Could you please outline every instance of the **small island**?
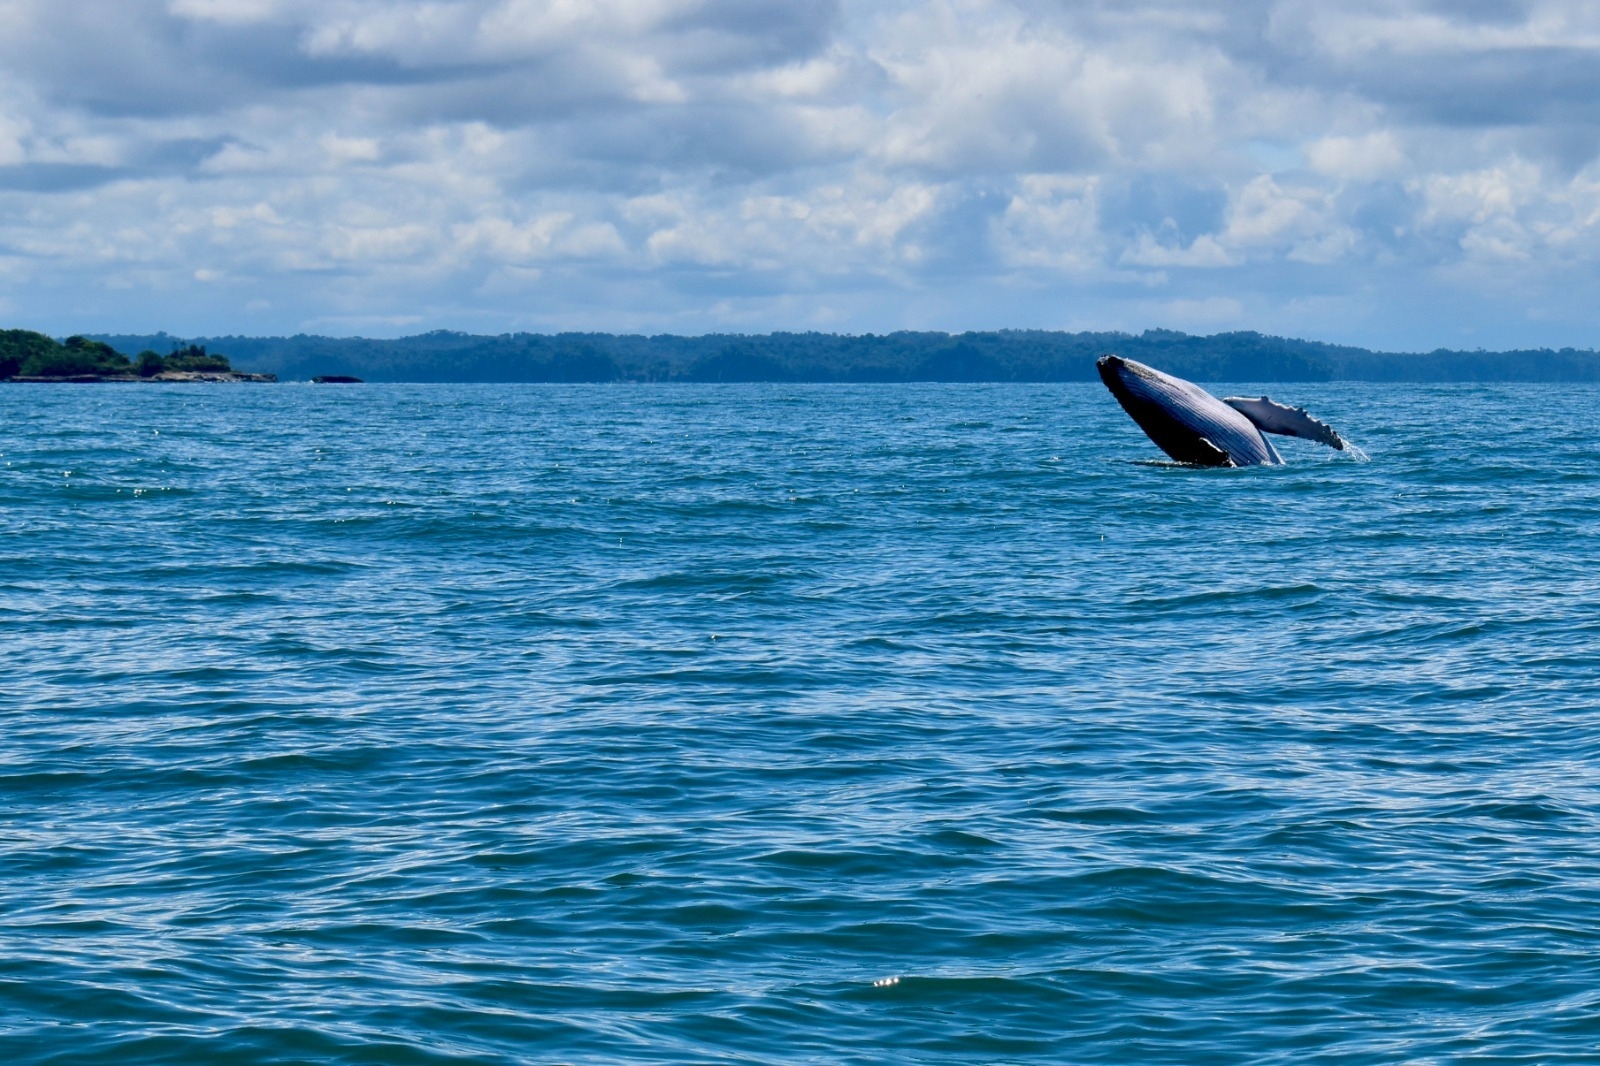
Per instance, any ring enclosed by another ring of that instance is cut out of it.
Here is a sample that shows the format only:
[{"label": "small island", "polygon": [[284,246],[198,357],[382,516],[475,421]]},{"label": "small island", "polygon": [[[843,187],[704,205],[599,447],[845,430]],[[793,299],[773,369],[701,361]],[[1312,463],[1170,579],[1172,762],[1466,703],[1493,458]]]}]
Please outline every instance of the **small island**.
[{"label": "small island", "polygon": [[233,370],[226,355],[208,353],[202,345],[175,346],[167,356],[147,349],[131,359],[104,342],[75,335],[59,342],[44,334],[23,330],[0,330],[0,380],[23,383],[176,382],[277,382],[276,374],[255,374]]}]

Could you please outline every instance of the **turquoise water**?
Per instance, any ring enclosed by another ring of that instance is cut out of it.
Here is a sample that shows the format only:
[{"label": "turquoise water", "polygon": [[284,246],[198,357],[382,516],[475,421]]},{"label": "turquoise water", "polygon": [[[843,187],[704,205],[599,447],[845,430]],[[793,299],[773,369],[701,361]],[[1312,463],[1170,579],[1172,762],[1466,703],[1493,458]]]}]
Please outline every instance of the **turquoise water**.
[{"label": "turquoise water", "polygon": [[1600,390],[1562,386],[1274,386],[1361,445],[1369,463],[1290,440],[1284,468],[1196,470],[1171,467],[1099,386],[0,386],[0,1050],[18,1063],[1414,1063],[1600,1061]]}]

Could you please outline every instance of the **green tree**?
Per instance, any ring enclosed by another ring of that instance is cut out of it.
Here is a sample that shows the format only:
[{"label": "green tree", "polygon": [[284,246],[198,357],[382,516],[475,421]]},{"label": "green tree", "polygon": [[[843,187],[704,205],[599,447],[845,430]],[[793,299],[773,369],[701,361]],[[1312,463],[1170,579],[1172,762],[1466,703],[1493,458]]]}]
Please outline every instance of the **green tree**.
[{"label": "green tree", "polygon": [[0,332],[0,379],[11,378],[21,373],[22,367],[31,357],[45,355],[56,351],[60,346],[49,336],[32,331],[13,329]]},{"label": "green tree", "polygon": [[33,351],[23,360],[19,369],[19,376],[36,377],[59,377],[125,374],[133,370],[127,358],[107,344],[74,335],[58,346],[52,342],[51,348]]},{"label": "green tree", "polygon": [[201,345],[190,344],[186,346],[174,346],[174,350],[164,361],[166,370],[201,372],[227,372],[232,369],[227,357],[220,354],[210,353]]}]

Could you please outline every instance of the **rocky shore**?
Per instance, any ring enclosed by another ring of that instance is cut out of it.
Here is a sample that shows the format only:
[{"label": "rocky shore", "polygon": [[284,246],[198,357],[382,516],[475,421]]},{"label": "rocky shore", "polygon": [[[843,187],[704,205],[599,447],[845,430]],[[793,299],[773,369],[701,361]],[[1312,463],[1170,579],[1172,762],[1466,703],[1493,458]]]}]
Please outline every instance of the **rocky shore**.
[{"label": "rocky shore", "polygon": [[277,375],[229,371],[163,371],[147,377],[130,374],[93,374],[14,376],[6,380],[18,383],[187,383],[268,383],[277,382]]},{"label": "rocky shore", "polygon": [[212,383],[277,382],[276,374],[234,370],[227,356],[211,351],[200,345],[175,345],[167,356],[147,348],[131,359],[105,342],[75,335],[59,342],[47,335],[27,330],[0,330],[0,381],[41,384],[118,383],[130,382]]}]

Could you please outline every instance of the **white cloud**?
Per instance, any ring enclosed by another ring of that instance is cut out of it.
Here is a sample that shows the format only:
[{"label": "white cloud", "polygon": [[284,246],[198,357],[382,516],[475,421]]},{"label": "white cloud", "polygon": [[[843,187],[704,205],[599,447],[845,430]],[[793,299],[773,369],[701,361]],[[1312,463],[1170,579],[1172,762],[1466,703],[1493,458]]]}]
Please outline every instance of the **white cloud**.
[{"label": "white cloud", "polygon": [[1121,261],[1131,265],[1151,267],[1169,267],[1210,268],[1235,266],[1240,260],[1225,248],[1216,236],[1209,234],[1202,235],[1186,246],[1163,245],[1150,233],[1141,234],[1138,243],[1122,252]]},{"label": "white cloud", "polygon": [[1412,186],[1424,205],[1416,223],[1422,232],[1454,239],[1466,263],[1489,268],[1531,264],[1570,270],[1600,261],[1600,167],[1592,166],[1564,181],[1527,160],[1515,159],[1481,170],[1428,176]]},{"label": "white cloud", "polygon": [[1105,255],[1105,241],[1101,233],[1096,178],[1026,175],[1022,177],[1003,214],[995,223],[995,237],[1003,262],[1014,268],[1045,268],[1080,273],[1092,272],[1101,266]]},{"label": "white cloud", "polygon": [[[1060,2],[1046,0],[183,0],[0,0],[0,247],[10,302],[50,329],[228,330],[246,312],[253,328],[293,330],[315,323],[410,323],[473,327],[700,328],[726,323],[873,329],[1063,324],[1141,325],[1138,315],[1242,325],[1245,308],[1281,332],[1359,323],[1364,330],[1420,331],[1416,286],[1442,286],[1490,329],[1512,293],[1546,288],[1544,339],[1593,343],[1592,279],[1600,260],[1600,12],[1574,0],[1462,5],[1409,0],[1332,5],[1311,0]],[[1400,343],[1375,333],[1331,339]]]},{"label": "white cloud", "polygon": [[334,164],[369,162],[376,162],[382,155],[381,145],[376,138],[346,138],[330,133],[323,135],[318,142],[329,159]]},{"label": "white cloud", "polygon": [[718,266],[743,265],[747,270],[798,276],[854,273],[882,274],[922,260],[928,253],[913,231],[937,215],[942,191],[936,185],[859,180],[811,188],[804,197],[768,193],[750,196],[734,204],[720,205],[710,189],[682,189],[673,194],[642,197],[625,205],[624,216],[642,226],[642,249],[652,263]]},{"label": "white cloud", "polygon": [[1525,161],[1515,160],[1503,165],[1468,173],[1430,175],[1420,183],[1426,207],[1418,222],[1425,225],[1459,221],[1481,225],[1491,220],[1513,218],[1522,206],[1540,195],[1544,183],[1538,169]]},{"label": "white cloud", "polygon": [[1298,38],[1303,47],[1341,58],[1360,57],[1380,51],[1410,56],[1429,56],[1535,48],[1567,47],[1600,48],[1600,14],[1591,5],[1567,2],[1538,2],[1508,6],[1511,10],[1522,9],[1523,18],[1492,17],[1496,13],[1474,5],[1447,7],[1410,3],[1353,2],[1334,5],[1310,0],[1291,0],[1277,5],[1270,24],[1279,37]]},{"label": "white cloud", "polygon": [[1396,177],[1404,173],[1408,163],[1395,132],[1388,130],[1379,130],[1356,136],[1328,136],[1317,139],[1306,147],[1306,154],[1312,168],[1322,174],[1342,180],[1367,181]]},{"label": "white cloud", "polygon": [[171,0],[170,13],[180,18],[210,21],[227,24],[248,24],[267,20],[277,13],[278,7],[276,0]]},{"label": "white cloud", "polygon": [[1248,255],[1282,256],[1292,261],[1311,263],[1330,263],[1355,246],[1357,237],[1353,230],[1339,221],[1337,205],[1331,193],[1308,186],[1283,188],[1273,176],[1261,175],[1250,182],[1234,197],[1230,206],[1226,229],[1220,238],[1222,245]]},{"label": "white cloud", "polygon": [[480,251],[499,262],[521,264],[561,257],[584,259],[619,257],[627,251],[614,225],[607,223],[575,224],[572,212],[559,211],[543,215],[522,223],[499,217],[482,218],[455,227],[453,234],[457,254],[471,255]]}]

